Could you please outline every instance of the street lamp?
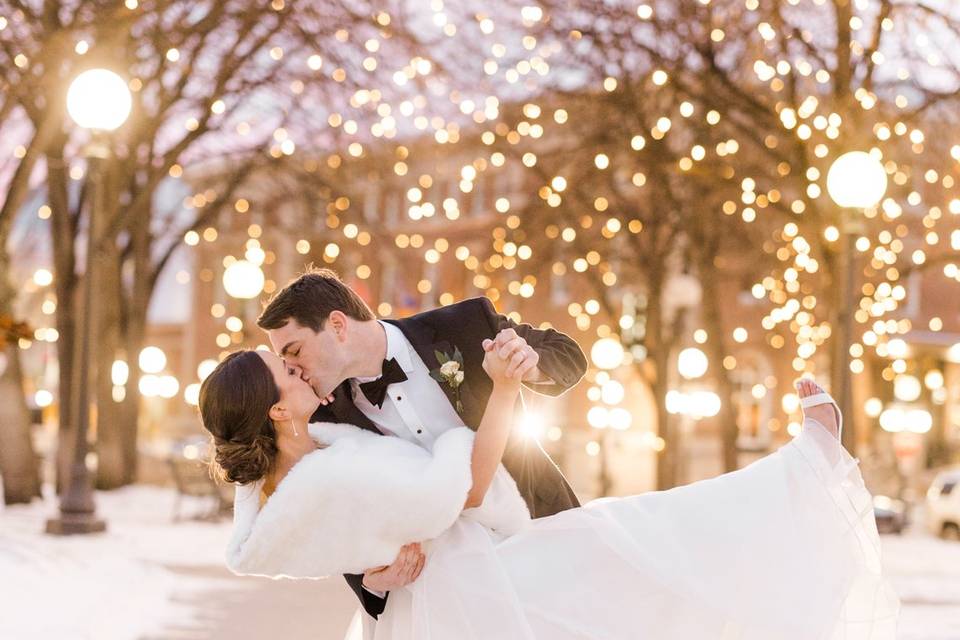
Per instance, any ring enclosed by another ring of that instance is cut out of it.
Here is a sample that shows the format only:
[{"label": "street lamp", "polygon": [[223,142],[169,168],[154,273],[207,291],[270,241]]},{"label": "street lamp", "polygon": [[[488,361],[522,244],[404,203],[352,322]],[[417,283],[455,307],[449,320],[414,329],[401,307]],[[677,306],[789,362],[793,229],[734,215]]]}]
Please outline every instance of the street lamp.
[{"label": "street lamp", "polygon": [[223,276],[223,284],[227,294],[234,298],[241,299],[252,299],[257,297],[263,290],[265,283],[265,276],[259,265],[246,260],[239,260],[230,264],[225,270]]},{"label": "street lamp", "polygon": [[[838,387],[835,391],[843,415],[852,416],[852,384],[851,371],[846,361],[853,341],[853,311],[852,298],[854,290],[854,249],[855,237],[861,222],[855,215],[855,211],[875,207],[882,201],[887,188],[887,177],[883,166],[874,155],[859,151],[844,153],[833,162],[827,176],[827,190],[834,203],[843,209],[841,217],[840,262],[838,270],[840,274],[839,303],[836,310],[837,318],[837,339],[835,350],[834,365],[831,378]],[[853,451],[856,441],[854,420],[850,419],[843,435],[844,444],[848,450]]]},{"label": "street lamp", "polygon": [[887,176],[882,164],[871,154],[859,151],[844,153],[831,165],[827,178],[827,186],[830,196],[837,205],[844,208],[864,209],[876,206],[884,197],[888,185]]},{"label": "street lamp", "polygon": [[595,342],[591,349],[591,359],[596,367],[603,370],[613,370],[620,366],[623,362],[625,355],[623,347],[618,339],[611,337],[602,338]]},{"label": "street lamp", "polygon": [[686,475],[687,456],[683,455],[686,449],[687,439],[693,431],[695,423],[701,419],[716,416],[721,409],[721,400],[714,392],[700,389],[695,381],[703,377],[709,368],[709,359],[703,351],[696,347],[689,347],[681,350],[677,357],[677,372],[681,378],[679,388],[669,390],[665,398],[666,408],[669,414],[681,416],[680,428],[675,439],[675,449],[682,454],[674,460],[674,467],[678,475]]},{"label": "street lamp", "polygon": [[[598,481],[600,496],[608,495],[612,487],[612,480],[610,476],[607,441],[609,429],[615,429],[621,431],[629,428],[632,418],[626,409],[598,405],[591,408],[586,416],[590,426],[598,431],[597,449],[600,465]],[[607,405],[617,405],[625,398],[625,390],[622,384],[609,378],[609,373],[622,365],[626,355],[620,340],[614,337],[605,337],[596,341],[591,348],[590,355],[594,366],[603,371],[599,374],[605,378],[600,383],[600,398]]]},{"label": "street lamp", "polygon": [[699,348],[691,347],[681,351],[678,357],[678,371],[683,378],[687,380],[693,380],[702,377],[706,372],[709,365],[707,356]]},{"label": "street lamp", "polygon": [[107,134],[125,123],[131,111],[132,99],[126,83],[118,74],[105,69],[92,69],[79,74],[72,82],[67,93],[67,111],[74,123],[90,132],[90,140],[86,147],[88,191],[91,195],[86,244],[86,264],[79,318],[81,328],[78,356],[74,366],[73,437],[70,465],[61,499],[59,516],[46,521],[46,532],[58,535],[101,532],[107,528],[105,522],[96,517],[91,481],[86,465],[87,437],[90,421],[90,391],[95,385],[90,379],[92,343],[97,339],[96,315],[91,311],[102,252],[97,248],[103,232],[106,190],[104,164],[111,154]]}]

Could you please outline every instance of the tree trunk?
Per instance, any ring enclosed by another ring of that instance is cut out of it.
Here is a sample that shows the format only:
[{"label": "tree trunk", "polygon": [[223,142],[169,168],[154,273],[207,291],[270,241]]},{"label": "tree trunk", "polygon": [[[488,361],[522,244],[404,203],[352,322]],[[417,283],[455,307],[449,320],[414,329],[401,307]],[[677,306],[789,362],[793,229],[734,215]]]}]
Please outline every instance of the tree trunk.
[{"label": "tree trunk", "polygon": [[132,245],[133,279],[129,286],[130,293],[122,312],[122,338],[127,358],[131,365],[131,375],[128,381],[124,400],[121,404],[120,419],[123,426],[121,448],[126,482],[130,483],[136,480],[138,468],[138,450],[139,416],[141,401],[138,385],[138,378],[133,372],[140,352],[144,346],[146,331],[147,315],[151,298],[160,273],[152,262],[152,239],[148,223],[152,218],[152,208],[131,222],[130,229]]},{"label": "tree trunk", "polygon": [[[28,503],[35,497],[41,495],[36,455],[33,448],[30,430],[31,424],[29,411],[25,401],[18,345],[14,341],[1,352],[7,363],[0,365],[0,463],[0,476],[3,480],[4,504]],[[8,280],[9,268],[9,257],[5,250],[6,233],[0,230],[0,315],[12,314],[12,304],[15,291]]]},{"label": "tree trunk", "polygon": [[[151,276],[149,214],[135,216],[129,228],[132,251],[126,252],[118,246],[115,237],[105,240],[104,251],[111,253],[103,274],[103,285],[110,294],[110,301],[102,310],[101,321],[105,331],[105,341],[99,357],[103,381],[98,388],[99,404],[102,410],[98,431],[98,449],[100,453],[97,483],[99,488],[108,489],[135,483],[137,472],[137,440],[140,403],[138,357],[143,344],[147,311],[154,281]],[[129,366],[129,374],[121,402],[114,401],[112,380],[110,373],[114,361],[121,353]],[[132,280],[124,282],[124,273],[132,266]],[[114,204],[120,200],[112,194],[108,202]]]},{"label": "tree trunk", "polygon": [[4,499],[5,504],[28,503],[35,497],[40,496],[39,470],[30,432],[31,423],[29,411],[25,401],[22,383],[22,374],[19,357],[19,350],[15,343],[6,348],[7,366],[0,376],[0,475],[3,479]]},{"label": "tree trunk", "polygon": [[836,67],[833,74],[834,80],[834,90],[836,97],[843,101],[849,96],[853,69],[851,48],[852,40],[852,28],[850,22],[853,16],[852,0],[834,0],[836,16]]},{"label": "tree trunk", "polygon": [[[131,373],[126,389],[124,400],[120,406],[120,420],[123,427],[121,434],[121,451],[124,467],[124,475],[125,483],[131,483],[136,480],[138,469],[138,452],[139,412],[141,405],[137,377]],[[144,345],[146,318],[146,308],[141,309],[133,308],[131,312],[131,317],[125,328],[125,351],[129,360],[135,364],[138,356]],[[131,371],[135,366],[131,365]]]},{"label": "tree trunk", "polygon": [[658,433],[665,443],[663,450],[658,454],[656,476],[656,488],[663,491],[677,485],[677,468],[680,454],[677,432],[666,408],[666,395],[668,391],[670,354],[669,342],[665,330],[664,308],[662,302],[664,276],[662,272],[650,273],[649,280],[647,330],[646,344],[653,346],[647,350],[654,366],[654,373],[651,386],[656,408]]},{"label": "tree trunk", "polygon": [[714,253],[697,253],[699,277],[703,293],[701,314],[708,336],[705,346],[712,366],[716,389],[721,401],[721,408],[717,418],[720,424],[724,473],[738,469],[738,458],[737,441],[739,434],[736,408],[734,404],[735,387],[726,368],[722,364],[726,351],[723,338],[725,334],[720,303],[721,292],[718,287],[716,268],[713,261]]}]

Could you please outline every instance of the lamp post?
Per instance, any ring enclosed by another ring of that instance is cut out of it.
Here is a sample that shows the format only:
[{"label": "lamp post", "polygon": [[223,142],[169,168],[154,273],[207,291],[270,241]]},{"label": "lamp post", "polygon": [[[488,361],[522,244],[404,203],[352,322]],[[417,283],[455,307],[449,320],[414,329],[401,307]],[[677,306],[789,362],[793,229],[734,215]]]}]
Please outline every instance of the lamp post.
[{"label": "lamp post", "polygon": [[104,164],[111,154],[107,134],[121,126],[129,115],[132,104],[131,96],[124,80],[114,72],[103,69],[92,69],[79,74],[71,83],[67,95],[67,110],[74,123],[90,132],[90,140],[86,147],[88,191],[90,195],[85,262],[85,274],[79,315],[81,331],[78,342],[74,373],[72,443],[60,443],[72,447],[69,458],[70,465],[61,499],[59,516],[47,521],[46,532],[58,535],[91,533],[104,531],[107,525],[96,516],[90,476],[86,465],[88,432],[90,421],[90,391],[94,385],[90,379],[92,345],[97,336],[96,317],[92,311],[101,254],[98,247],[102,230],[106,194]]},{"label": "lamp post", "polygon": [[[607,433],[612,428],[623,430],[629,427],[630,413],[623,409],[610,409],[601,405],[596,405],[590,409],[587,416],[589,425],[599,431],[598,444],[599,466],[598,479],[599,493],[601,497],[609,494],[612,487],[607,442]],[[591,359],[594,365],[607,374],[621,366],[625,357],[623,346],[617,338],[607,337],[597,341],[591,348]],[[605,384],[606,394],[601,390],[601,396],[606,404],[616,405],[624,398],[622,385],[606,379]]]},{"label": "lamp post", "polygon": [[843,434],[843,445],[852,452],[856,445],[855,422],[852,418],[852,376],[847,360],[853,340],[853,302],[855,274],[855,236],[863,224],[856,212],[877,206],[884,197],[887,187],[887,176],[882,164],[871,154],[858,151],[844,153],[832,163],[827,178],[827,190],[834,203],[842,209],[840,222],[839,304],[836,310],[836,327],[837,335],[831,375],[841,412],[846,416],[848,425]]},{"label": "lamp post", "polygon": [[705,375],[709,367],[709,361],[705,353],[696,347],[688,347],[679,353],[677,359],[677,371],[682,379],[678,389],[670,390],[665,399],[668,413],[682,415],[681,426],[676,438],[675,447],[681,455],[677,460],[677,479],[682,482],[687,476],[689,465],[689,438],[693,431],[696,422],[704,418],[716,416],[721,407],[720,398],[713,392],[697,388],[696,381]]}]

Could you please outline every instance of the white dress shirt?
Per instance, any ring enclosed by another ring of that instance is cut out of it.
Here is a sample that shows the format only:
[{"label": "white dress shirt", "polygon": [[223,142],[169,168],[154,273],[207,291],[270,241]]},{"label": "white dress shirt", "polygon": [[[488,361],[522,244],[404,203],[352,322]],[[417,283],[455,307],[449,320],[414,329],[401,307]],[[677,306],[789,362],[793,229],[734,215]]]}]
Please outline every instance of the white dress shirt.
[{"label": "white dress shirt", "polygon": [[[466,426],[439,385],[429,374],[430,370],[398,327],[382,321],[378,321],[385,331],[387,346],[385,360],[395,358],[407,377],[406,381],[391,384],[387,388],[383,403],[380,408],[370,402],[360,389],[360,384],[375,380],[381,376],[350,378],[352,396],[355,406],[374,423],[384,435],[398,437],[431,451],[437,436],[450,429]],[[382,599],[385,593],[364,588]]]},{"label": "white dress shirt", "polygon": [[375,380],[380,376],[372,377],[351,378],[350,382],[354,404],[364,414],[386,435],[392,435],[411,442],[431,451],[437,437],[448,429],[466,426],[437,382],[431,376],[428,368],[399,328],[391,324],[380,321],[386,335],[386,361],[395,358],[407,377],[406,381],[391,384],[387,388],[383,403],[380,408],[370,402],[359,388],[361,383]]}]

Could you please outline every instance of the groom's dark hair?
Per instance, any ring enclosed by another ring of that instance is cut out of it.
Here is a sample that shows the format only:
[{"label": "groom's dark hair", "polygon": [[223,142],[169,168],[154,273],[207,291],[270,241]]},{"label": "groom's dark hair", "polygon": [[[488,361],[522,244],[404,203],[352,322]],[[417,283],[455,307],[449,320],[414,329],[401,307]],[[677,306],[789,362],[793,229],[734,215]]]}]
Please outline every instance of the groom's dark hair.
[{"label": "groom's dark hair", "polygon": [[328,269],[309,267],[306,272],[288,284],[271,299],[257,321],[258,326],[265,330],[279,329],[284,326],[292,319],[302,326],[311,328],[315,332],[321,331],[326,320],[332,311],[338,310],[353,319],[364,321],[376,319],[373,312],[357,293],[339,279],[336,273]]}]

